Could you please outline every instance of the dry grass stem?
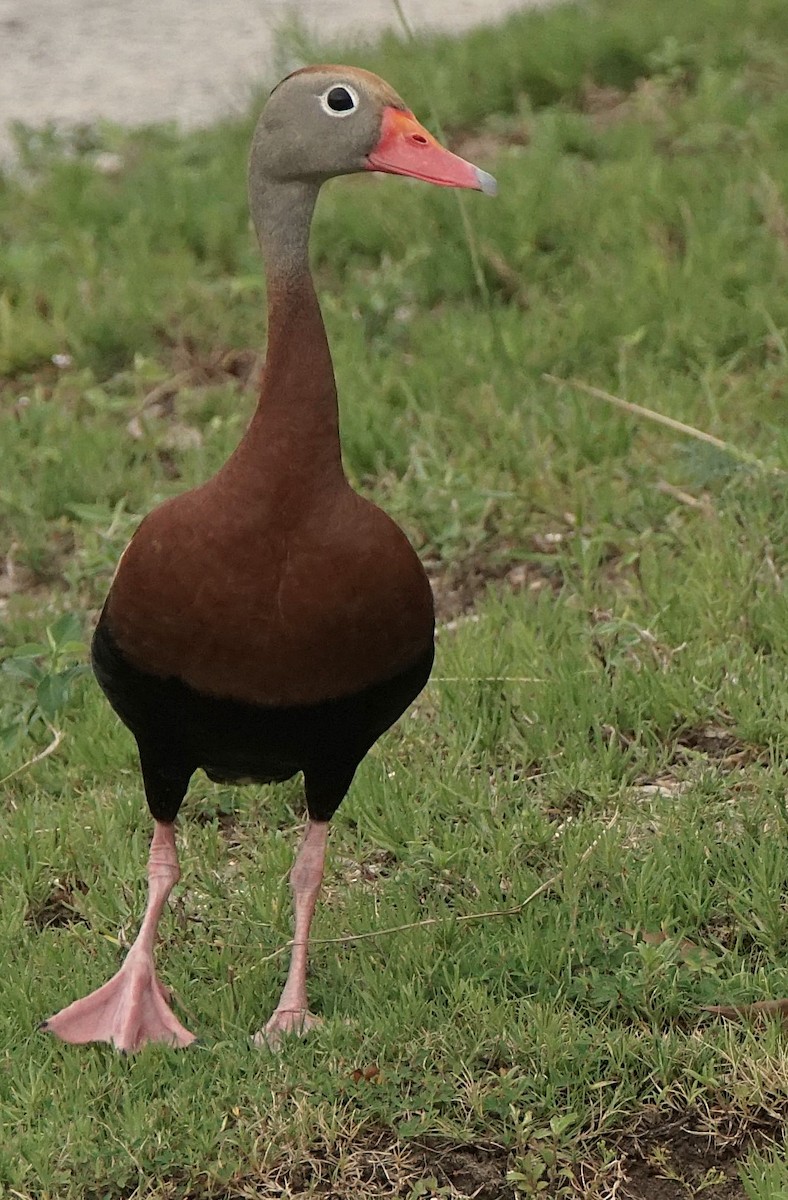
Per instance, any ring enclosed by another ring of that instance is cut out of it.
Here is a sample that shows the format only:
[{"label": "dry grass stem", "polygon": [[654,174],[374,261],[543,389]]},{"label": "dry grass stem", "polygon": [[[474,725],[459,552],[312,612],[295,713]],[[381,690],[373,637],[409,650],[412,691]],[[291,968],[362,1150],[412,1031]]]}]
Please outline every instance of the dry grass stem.
[{"label": "dry grass stem", "polygon": [[781,1016],[784,1020],[788,1019],[788,999],[772,999],[762,1001],[733,1005],[714,1005],[702,1006],[702,1011],[732,1019],[739,1017],[745,1018],[758,1015],[764,1015]]},{"label": "dry grass stem", "polygon": [[558,387],[569,387],[601,400],[630,414],[644,418],[679,433],[710,445],[748,464],[768,473],[784,473],[777,468],[771,468],[755,456],[705,431],[623,398],[574,378],[564,379],[544,372],[542,378]]},{"label": "dry grass stem", "polygon": [[686,506],[701,511],[710,516],[714,514],[714,508],[707,497],[698,498],[682,489],[675,486],[666,481],[662,480],[655,485],[657,491],[674,499]]},{"label": "dry grass stem", "polygon": [[543,684],[547,681],[541,678],[535,677],[495,676],[433,676],[429,683],[464,682],[502,682]]},{"label": "dry grass stem", "polygon": [[12,771],[4,777],[0,779],[0,786],[5,784],[22,773],[53,754],[58,748],[64,737],[63,731],[57,730],[50,726],[50,731],[53,736],[51,741],[44,749]]},{"label": "dry grass stem", "polygon": [[[455,191],[455,196],[472,267],[475,282],[480,296],[486,307],[493,326],[493,333],[497,336],[497,328],[492,315],[489,290],[482,265],[479,247],[463,197],[459,191]],[[393,6],[407,39],[414,45],[419,44],[414,30],[402,7],[401,0],[392,0]],[[446,139],[433,96],[428,91],[431,118],[440,138],[445,141]]]},{"label": "dry grass stem", "polygon": [[[556,884],[566,872],[562,869],[543,882],[519,904],[508,908],[448,917],[432,917],[392,927],[362,933],[323,938],[310,938],[310,946],[322,945],[344,944],[440,925],[466,923],[498,918],[517,916],[537,898]],[[583,852],[576,866],[580,866],[586,862],[605,834],[613,828],[620,815],[617,809],[611,819]],[[295,941],[291,939],[263,958],[258,960],[256,967],[276,958],[293,947]]]}]

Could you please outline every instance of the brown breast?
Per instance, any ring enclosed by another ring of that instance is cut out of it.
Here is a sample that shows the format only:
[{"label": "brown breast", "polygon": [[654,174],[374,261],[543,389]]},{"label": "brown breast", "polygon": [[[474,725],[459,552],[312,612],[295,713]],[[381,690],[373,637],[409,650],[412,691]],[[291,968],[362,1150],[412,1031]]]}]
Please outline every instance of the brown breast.
[{"label": "brown breast", "polygon": [[106,615],[119,646],[136,666],[161,676],[176,676],[203,693],[268,705],[301,705],[346,695],[391,677],[414,662],[431,643],[434,623],[431,591],[420,561],[400,529],[383,512],[343,485],[299,507],[297,520],[253,504],[247,510],[223,503],[220,478],[168,502],[147,516],[122,556],[107,602]]}]

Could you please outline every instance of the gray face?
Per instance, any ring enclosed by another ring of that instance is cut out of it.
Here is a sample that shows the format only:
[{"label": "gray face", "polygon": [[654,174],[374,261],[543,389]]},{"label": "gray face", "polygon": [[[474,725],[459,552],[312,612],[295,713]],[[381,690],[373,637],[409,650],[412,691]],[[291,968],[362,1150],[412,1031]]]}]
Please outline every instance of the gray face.
[{"label": "gray face", "polygon": [[307,68],[286,78],[273,92],[259,120],[253,140],[250,164],[252,176],[261,175],[281,182],[299,180],[320,182],[332,176],[365,170],[366,158],[380,138],[382,111],[387,104],[404,109],[402,101],[385,83],[368,73],[341,67]]}]

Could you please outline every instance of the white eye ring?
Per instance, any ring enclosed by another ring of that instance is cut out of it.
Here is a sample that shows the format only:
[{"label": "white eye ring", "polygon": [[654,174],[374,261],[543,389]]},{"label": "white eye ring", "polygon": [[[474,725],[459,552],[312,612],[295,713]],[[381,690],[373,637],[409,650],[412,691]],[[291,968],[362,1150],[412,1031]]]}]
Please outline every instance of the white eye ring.
[{"label": "white eye ring", "polygon": [[[323,109],[329,116],[337,118],[344,118],[352,114],[358,109],[359,103],[359,97],[355,89],[348,84],[343,82],[337,82],[331,84],[320,97],[320,104]],[[352,106],[346,109],[340,110],[336,110],[330,107],[327,99],[333,90],[342,89],[349,95],[352,101]]]}]

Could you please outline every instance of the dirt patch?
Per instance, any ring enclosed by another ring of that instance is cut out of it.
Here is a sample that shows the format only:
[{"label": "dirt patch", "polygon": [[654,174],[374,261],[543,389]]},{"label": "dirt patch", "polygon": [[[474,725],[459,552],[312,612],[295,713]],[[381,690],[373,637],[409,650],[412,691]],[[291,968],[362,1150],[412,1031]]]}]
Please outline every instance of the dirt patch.
[{"label": "dirt patch", "polygon": [[681,734],[676,743],[674,762],[693,762],[700,755],[720,765],[731,768],[739,767],[757,760],[763,753],[763,749],[745,742],[724,727],[708,725],[689,730]]},{"label": "dirt patch", "polygon": [[425,1177],[435,1176],[439,1187],[449,1185],[454,1189],[457,1196],[477,1200],[515,1200],[515,1189],[506,1179],[510,1154],[505,1149],[469,1146],[442,1150],[438,1148],[423,1152],[422,1170]]},{"label": "dirt patch", "polygon": [[210,387],[231,386],[238,392],[260,388],[264,358],[252,349],[218,349],[204,354],[190,339],[174,346],[171,351],[173,374],[157,385],[145,396],[141,405],[127,423],[126,431],[133,440],[141,441],[153,435],[156,446],[155,453],[167,479],[174,481],[182,477],[178,462],[179,454],[199,448],[203,442],[203,432],[195,425],[189,423],[178,412],[177,399],[183,391],[199,392]]},{"label": "dirt patch", "polygon": [[51,532],[44,560],[33,567],[25,559],[24,547],[17,541],[12,541],[6,554],[0,557],[0,617],[10,610],[19,597],[30,597],[35,599],[43,611],[53,603],[53,596],[62,589],[64,582],[63,565],[74,549],[74,537],[70,530],[56,529]]},{"label": "dirt patch", "polygon": [[588,79],[581,90],[578,106],[580,112],[587,117],[596,129],[605,130],[629,120],[634,120],[660,127],[664,126],[672,111],[686,97],[691,81],[688,75],[680,73],[672,76],[660,76],[639,79],[632,90],[627,92],[617,87],[597,85]]},{"label": "dirt patch", "polygon": [[236,385],[240,388],[255,388],[259,385],[264,365],[264,357],[254,349],[248,348],[219,347],[206,352],[191,338],[185,338],[168,346],[168,358],[173,374],[147,394],[144,401],[144,407],[154,410],[154,415],[172,415],[172,402],[181,390],[230,384]]},{"label": "dirt patch", "polygon": [[739,1180],[736,1163],[708,1166],[704,1156],[696,1152],[687,1139],[669,1148],[660,1148],[654,1157],[640,1163],[628,1171],[628,1179],[621,1194],[627,1200],[688,1200],[701,1194],[705,1200],[746,1200],[746,1193]]},{"label": "dirt patch", "polygon": [[39,585],[40,581],[29,567],[23,564],[17,564],[14,558],[14,551],[19,548],[15,544],[0,561],[0,607],[2,607],[8,597],[19,592],[28,592],[33,590]]},{"label": "dirt patch", "polygon": [[[354,1139],[352,1145],[342,1147],[342,1178],[337,1178],[335,1166],[338,1156],[335,1150],[319,1152],[294,1170],[284,1169],[276,1179],[277,1192],[261,1186],[259,1196],[299,1195],[309,1187],[309,1195],[323,1196],[332,1200],[354,1200],[358,1197],[435,1197],[448,1194],[456,1200],[515,1200],[515,1190],[506,1178],[510,1154],[502,1147],[426,1143],[405,1142],[393,1139],[387,1130]],[[221,1196],[221,1200],[237,1200],[239,1193],[233,1191]],[[252,1197],[255,1192],[243,1190],[240,1195]]]},{"label": "dirt patch", "polygon": [[44,899],[30,902],[25,917],[25,923],[31,925],[40,932],[51,927],[59,928],[71,926],[75,924],[89,924],[86,919],[79,910],[77,897],[87,894],[88,886],[84,881],[76,879],[72,876],[67,875],[52,881],[51,890]]},{"label": "dirt patch", "polygon": [[[297,1165],[285,1160],[256,1174],[253,1167],[225,1188],[191,1187],[176,1178],[158,1180],[162,1195],[176,1195],[185,1200],[261,1200],[306,1195],[333,1200],[431,1198],[449,1196],[456,1200],[520,1200],[535,1194],[550,1200],[565,1200],[569,1195],[594,1200],[748,1200],[737,1173],[749,1150],[781,1135],[777,1120],[770,1118],[748,1138],[721,1128],[718,1142],[700,1130],[691,1113],[668,1122],[645,1119],[641,1133],[606,1140],[606,1156],[597,1160],[592,1146],[584,1148],[581,1162],[564,1171],[560,1153],[554,1169],[548,1168],[539,1181],[539,1193],[528,1184],[516,1184],[507,1177],[518,1169],[518,1155],[495,1143],[459,1145],[434,1139],[400,1141],[388,1130],[370,1130],[335,1145],[319,1144],[307,1149]],[[354,1086],[364,1088],[377,1074],[377,1066],[353,1072]],[[101,1193],[102,1200],[124,1200],[132,1193],[121,1189]],[[95,1192],[85,1192],[86,1200],[99,1200]]]},{"label": "dirt patch", "polygon": [[339,855],[334,856],[334,865],[343,886],[375,886],[392,874],[397,864],[396,856],[387,850],[380,849],[370,851],[361,861],[347,856]]},{"label": "dirt patch", "polygon": [[[739,1170],[750,1150],[782,1136],[782,1126],[773,1116],[753,1114],[747,1130],[726,1123],[723,1117],[716,1129],[700,1128],[696,1114],[689,1113],[671,1121],[649,1121],[641,1134],[622,1136],[615,1159],[596,1163],[593,1148],[584,1164],[572,1167],[573,1195],[595,1198],[614,1194],[621,1200],[690,1200],[698,1196],[706,1200],[747,1200],[747,1194],[739,1179]],[[439,1185],[451,1185],[458,1197],[485,1200],[514,1200],[517,1193],[506,1177],[512,1168],[516,1169],[516,1157],[501,1147],[445,1147],[430,1145],[419,1159],[424,1177],[433,1176]],[[540,1194],[548,1198],[566,1196],[566,1175],[560,1184],[552,1181]]]},{"label": "dirt patch", "polygon": [[245,842],[249,833],[249,827],[245,815],[235,808],[217,807],[206,807],[190,813],[189,818],[190,822],[203,827],[207,826],[216,825],[220,835],[230,848],[240,848]]},{"label": "dirt patch", "polygon": [[782,1138],[782,1126],[773,1116],[765,1115],[761,1121],[754,1112],[747,1131],[737,1128],[726,1128],[724,1120],[714,1132],[700,1131],[692,1115],[656,1125],[638,1138],[624,1156],[626,1181],[620,1194],[624,1200],[690,1200],[697,1196],[707,1200],[747,1200],[747,1194],[740,1180],[739,1171],[749,1152],[773,1138]]},{"label": "dirt patch", "polygon": [[[567,793],[557,802],[545,810],[545,815],[550,822],[564,823],[574,820],[582,814],[587,807],[592,807],[595,802],[593,797],[580,789],[576,789]],[[531,776],[539,772],[531,771]]]},{"label": "dirt patch", "polygon": [[557,562],[553,564],[534,560],[512,563],[511,559],[502,561],[504,553],[488,546],[456,562],[442,562],[438,564],[426,564],[435,601],[436,617],[439,624],[446,625],[470,613],[490,586],[509,592],[535,592],[548,588],[557,593],[563,583],[563,575]]}]

